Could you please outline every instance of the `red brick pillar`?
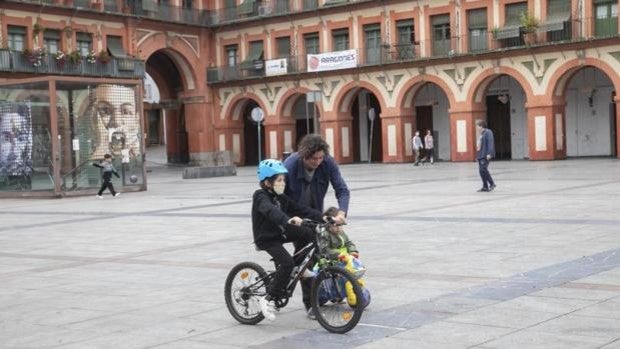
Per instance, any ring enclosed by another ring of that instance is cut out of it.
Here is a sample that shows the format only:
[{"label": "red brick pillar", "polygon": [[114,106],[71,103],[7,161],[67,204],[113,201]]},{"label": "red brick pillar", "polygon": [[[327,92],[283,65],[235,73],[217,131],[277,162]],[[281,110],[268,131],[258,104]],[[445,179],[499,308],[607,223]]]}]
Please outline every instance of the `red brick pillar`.
[{"label": "red brick pillar", "polygon": [[[620,97],[616,97],[614,98],[615,106],[615,116],[614,114],[616,128],[615,133],[616,157],[620,159]],[[612,142],[614,141],[613,139]]]},{"label": "red brick pillar", "polygon": [[413,161],[413,156],[411,146],[412,133],[415,128],[415,116],[411,113],[404,113],[385,113],[381,115],[383,140],[383,163],[400,163]]},{"label": "red brick pillar", "polygon": [[206,159],[206,153],[216,151],[212,123],[208,122],[211,117],[211,111],[210,104],[205,102],[203,96],[183,96],[184,102],[184,111],[188,142],[188,147],[190,164],[199,165]]},{"label": "red brick pillar", "polygon": [[320,126],[321,134],[330,146],[330,153],[338,163],[353,163],[353,145],[352,134],[353,130],[352,123],[352,118],[350,115],[340,114],[330,112],[320,116]]},{"label": "red brick pillar", "polygon": [[476,146],[477,142],[476,123],[477,120],[486,120],[486,108],[481,106],[470,106],[457,106],[449,111],[450,117],[450,127],[451,161],[460,162],[474,161],[476,158]]},{"label": "red brick pillar", "polygon": [[566,158],[565,121],[565,106],[561,104],[543,105],[533,105],[528,103],[526,106],[529,147],[529,156],[530,160],[551,160]]},{"label": "red brick pillar", "polygon": [[264,158],[282,159],[282,152],[290,152],[294,149],[295,131],[295,122],[290,117],[286,120],[278,120],[274,115],[266,117],[263,125],[264,129],[265,138],[264,142],[265,146],[265,153]]}]

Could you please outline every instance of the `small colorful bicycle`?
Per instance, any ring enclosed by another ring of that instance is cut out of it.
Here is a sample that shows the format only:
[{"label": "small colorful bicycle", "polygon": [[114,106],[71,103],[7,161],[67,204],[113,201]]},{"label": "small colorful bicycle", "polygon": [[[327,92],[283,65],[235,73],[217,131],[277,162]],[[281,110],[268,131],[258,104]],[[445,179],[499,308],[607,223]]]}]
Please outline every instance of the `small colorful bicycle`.
[{"label": "small colorful bicycle", "polygon": [[[303,248],[294,255],[294,259],[297,263],[291,274],[283,298],[273,300],[277,309],[285,307],[288,303],[298,282],[306,269],[313,271],[317,274],[312,282],[311,301],[312,306],[315,310],[316,319],[328,332],[343,334],[354,328],[360,320],[365,307],[369,301],[369,295],[363,289],[356,276],[348,270],[342,267],[340,261],[327,259],[327,251],[321,251],[319,240],[326,232],[327,227],[334,221],[325,223],[313,221],[305,219],[303,225],[313,228],[316,234],[314,241]],[[259,305],[259,299],[266,295],[267,286],[271,283],[275,275],[275,271],[266,272],[260,265],[252,262],[244,262],[234,266],[229,273],[225,283],[225,298],[228,309],[233,317],[242,324],[253,325],[261,322],[264,318]],[[351,298],[358,300],[365,300],[364,302],[350,301]]]}]

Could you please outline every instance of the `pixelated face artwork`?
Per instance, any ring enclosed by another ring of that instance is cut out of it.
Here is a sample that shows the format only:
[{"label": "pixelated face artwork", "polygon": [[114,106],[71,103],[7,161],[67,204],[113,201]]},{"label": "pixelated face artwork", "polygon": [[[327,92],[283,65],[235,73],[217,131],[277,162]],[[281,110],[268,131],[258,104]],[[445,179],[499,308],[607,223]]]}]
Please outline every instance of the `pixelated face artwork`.
[{"label": "pixelated face artwork", "polygon": [[31,171],[32,153],[31,155],[32,143],[32,134],[29,120],[29,116],[16,113],[4,113],[0,115],[0,175],[5,176],[29,175]]},{"label": "pixelated face artwork", "polygon": [[95,90],[95,96],[96,128],[99,134],[99,147],[93,156],[101,157],[106,153],[110,153],[115,156],[120,156],[123,149],[130,149],[134,155],[140,153],[140,128],[139,119],[136,108],[135,91],[131,88],[126,86],[105,84],[98,86]]}]

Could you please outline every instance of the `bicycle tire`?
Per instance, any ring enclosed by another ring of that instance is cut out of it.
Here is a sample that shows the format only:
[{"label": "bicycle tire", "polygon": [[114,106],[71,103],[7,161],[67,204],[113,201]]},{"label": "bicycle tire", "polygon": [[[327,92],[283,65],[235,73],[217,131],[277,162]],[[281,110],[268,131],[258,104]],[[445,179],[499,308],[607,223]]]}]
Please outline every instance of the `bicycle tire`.
[{"label": "bicycle tire", "polygon": [[[255,283],[261,279],[267,277],[267,274],[261,266],[252,262],[242,262],[231,269],[225,282],[225,287],[224,294],[227,307],[234,319],[243,324],[250,325],[256,325],[263,320],[264,316],[260,310],[260,306],[258,306],[258,300],[259,294],[266,294],[266,283],[257,284],[257,290],[245,290],[243,288],[234,288],[234,282],[240,280],[249,285]],[[254,308],[252,313],[244,314],[239,312],[241,309],[250,310],[250,306]],[[256,274],[253,276],[249,275],[249,271],[252,271]],[[235,305],[241,306],[239,310]],[[248,274],[244,275],[245,269]]]},{"label": "bicycle tire", "polygon": [[321,326],[331,333],[343,334],[353,329],[360,320],[364,310],[364,307],[349,305],[347,301],[341,302],[326,302],[322,304],[320,294],[322,288],[328,287],[329,284],[337,285],[348,282],[351,282],[356,299],[362,299],[362,289],[354,276],[348,271],[340,267],[335,266],[331,266],[324,269],[318,274],[313,283],[311,296],[311,300],[317,320]]}]

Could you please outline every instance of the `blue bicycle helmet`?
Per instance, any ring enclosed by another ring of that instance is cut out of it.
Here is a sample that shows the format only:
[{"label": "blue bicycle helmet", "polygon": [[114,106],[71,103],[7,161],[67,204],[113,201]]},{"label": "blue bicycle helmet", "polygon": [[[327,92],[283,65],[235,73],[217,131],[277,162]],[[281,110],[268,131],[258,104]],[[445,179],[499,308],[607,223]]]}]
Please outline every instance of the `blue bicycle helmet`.
[{"label": "blue bicycle helmet", "polygon": [[260,162],[258,167],[258,171],[257,171],[259,182],[261,182],[266,179],[274,176],[280,174],[287,174],[288,172],[284,165],[280,161],[273,159],[267,159]]}]

